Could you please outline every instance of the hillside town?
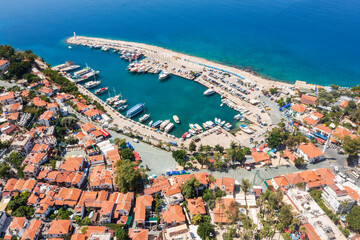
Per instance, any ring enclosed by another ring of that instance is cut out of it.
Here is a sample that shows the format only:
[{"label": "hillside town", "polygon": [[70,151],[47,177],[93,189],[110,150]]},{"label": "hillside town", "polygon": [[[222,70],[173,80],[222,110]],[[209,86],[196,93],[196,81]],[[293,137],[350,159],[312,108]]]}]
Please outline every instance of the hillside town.
[{"label": "hillside town", "polygon": [[[0,239],[13,240],[61,239],[76,240],[125,240],[165,239],[169,240],[192,239],[202,240],[215,239],[310,239],[360,239],[360,192],[358,166],[360,147],[359,133],[360,113],[360,87],[344,88],[337,86],[321,87],[298,81],[291,89],[274,88],[262,89],[260,98],[254,103],[273,119],[276,114],[278,121],[274,120],[266,134],[259,136],[252,135],[251,140],[243,143],[234,141],[228,146],[219,142],[215,145],[204,145],[195,138],[182,144],[171,144],[115,124],[113,115],[103,103],[83,90],[62,73],[52,69],[40,58],[29,51],[16,51],[10,46],[0,44],[0,179]],[[148,153],[140,150],[142,145],[150,145],[152,150],[171,154],[173,169],[163,169],[160,157],[144,163]],[[264,179],[259,174],[270,174]]]}]

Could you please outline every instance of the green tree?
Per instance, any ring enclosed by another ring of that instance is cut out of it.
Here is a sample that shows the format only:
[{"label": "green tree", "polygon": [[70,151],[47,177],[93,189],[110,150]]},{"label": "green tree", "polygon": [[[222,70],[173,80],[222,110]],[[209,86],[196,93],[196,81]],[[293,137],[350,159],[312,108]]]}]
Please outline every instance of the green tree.
[{"label": "green tree", "polygon": [[350,137],[346,136],[343,141],[343,145],[344,151],[347,155],[348,153],[348,162],[351,162],[355,161],[358,157],[359,152],[360,154],[360,139],[351,139]]},{"label": "green tree", "polygon": [[186,157],[186,151],[184,150],[177,150],[172,152],[172,156],[176,161],[180,159],[181,160],[185,161]]},{"label": "green tree", "polygon": [[121,161],[118,161],[116,171],[116,176],[115,180],[118,187],[120,191],[121,192],[125,193],[129,191],[135,191],[141,189],[143,186],[143,182],[142,175],[144,175],[145,174],[140,175],[140,171],[138,169],[134,169],[135,164],[133,164],[130,160],[126,159],[125,159]]},{"label": "green tree", "polygon": [[283,205],[280,210],[279,216],[279,220],[286,226],[288,226],[292,223],[293,219],[293,215],[291,211],[291,206],[289,205]]},{"label": "green tree", "polygon": [[283,144],[283,141],[287,139],[289,135],[289,133],[283,132],[285,131],[281,128],[276,127],[274,128],[273,128],[269,134],[268,139],[267,137],[267,142],[269,147],[273,148],[277,146],[279,146]]},{"label": "green tree", "polygon": [[190,198],[194,198],[197,194],[196,195],[197,189],[200,185],[199,181],[194,177],[192,177],[192,178],[186,181],[180,188],[182,193],[185,197],[189,199]]},{"label": "green tree", "polygon": [[358,233],[360,233],[360,206],[355,205],[346,216],[346,222],[350,228],[354,231]]},{"label": "green tree", "polygon": [[198,229],[197,228],[197,233],[200,237],[203,240],[209,240],[216,239],[216,235],[214,225],[213,225],[210,223],[206,222],[202,222],[201,224],[200,222]]},{"label": "green tree", "polygon": [[62,127],[67,127],[65,128],[73,129],[77,122],[77,119],[74,117],[65,117],[61,118],[61,119],[59,123]]},{"label": "green tree", "polygon": [[300,167],[304,165],[305,163],[305,161],[303,157],[296,157],[294,160],[295,165],[296,167]]},{"label": "green tree", "polygon": [[86,217],[83,219],[82,220],[79,224],[79,226],[82,226],[87,225],[91,223],[91,221],[89,217]]},{"label": "green tree", "polygon": [[117,239],[118,240],[125,240],[129,239],[128,235],[124,229],[123,228],[119,228],[115,230],[115,235]]},{"label": "green tree", "polygon": [[191,141],[189,145],[189,151],[192,152],[196,151],[196,145],[194,141]]},{"label": "green tree", "polygon": [[126,139],[116,138],[115,137],[114,142],[119,148],[122,148],[126,146]]},{"label": "green tree", "polygon": [[126,160],[124,159],[132,160],[134,155],[133,156],[133,152],[132,150],[128,148],[125,148],[120,150],[120,155],[122,158],[122,159]]}]

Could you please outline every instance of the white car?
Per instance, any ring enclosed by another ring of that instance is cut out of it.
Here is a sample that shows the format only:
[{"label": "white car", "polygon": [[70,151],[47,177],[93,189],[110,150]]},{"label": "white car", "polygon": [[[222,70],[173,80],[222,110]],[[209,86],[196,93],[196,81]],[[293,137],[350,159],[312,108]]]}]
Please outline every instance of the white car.
[{"label": "white car", "polygon": [[339,170],[338,166],[335,166],[334,168],[335,172],[339,172]]},{"label": "white car", "polygon": [[136,143],[139,143],[139,140],[135,138],[132,140]]}]

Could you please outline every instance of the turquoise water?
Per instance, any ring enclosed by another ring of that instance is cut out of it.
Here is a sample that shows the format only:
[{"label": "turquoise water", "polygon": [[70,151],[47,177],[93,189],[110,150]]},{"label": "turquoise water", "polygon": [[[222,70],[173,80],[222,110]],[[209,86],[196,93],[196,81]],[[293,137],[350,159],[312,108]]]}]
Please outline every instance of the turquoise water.
[{"label": "turquoise water", "polygon": [[[216,0],[199,1],[167,0],[106,0],[102,1],[82,0],[75,1],[65,0],[60,1],[26,0],[8,1],[0,0],[0,44],[9,44],[21,49],[31,49],[52,65],[59,64],[66,60],[72,60],[81,64],[87,64],[101,71],[101,77],[108,86],[113,86],[127,98],[131,104],[144,101],[149,111],[154,119],[166,119],[169,115],[178,114],[180,118],[199,123],[211,119],[217,114],[225,115],[228,120],[232,119],[234,113],[226,108],[216,108],[220,103],[217,95],[207,99],[202,94],[204,88],[194,83],[174,77],[163,83],[157,82],[156,77],[151,75],[133,76],[125,71],[126,62],[121,62],[115,54],[98,52],[87,49],[76,49],[69,51],[64,44],[64,39],[75,31],[78,35],[102,37],[147,43],[172,49],[178,51],[239,67],[251,66],[264,76],[273,79],[289,82],[300,80],[323,85],[336,84],[344,86],[352,86],[360,83],[360,49],[358,45],[360,41],[360,1],[320,0]],[[185,123],[183,128],[178,126],[176,131],[182,132],[187,127]]]}]

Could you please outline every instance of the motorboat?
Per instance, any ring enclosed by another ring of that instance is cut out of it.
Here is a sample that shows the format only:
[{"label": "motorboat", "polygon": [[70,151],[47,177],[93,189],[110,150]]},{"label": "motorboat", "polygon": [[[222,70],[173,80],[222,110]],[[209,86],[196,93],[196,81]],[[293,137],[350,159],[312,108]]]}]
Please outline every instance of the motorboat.
[{"label": "motorboat", "polygon": [[210,88],[206,90],[206,92],[205,90],[203,94],[207,96],[213,95],[215,92],[213,89]]},{"label": "motorboat", "polygon": [[126,109],[128,107],[127,103],[126,105],[123,105],[117,108],[118,111],[122,111]]},{"label": "motorboat", "polygon": [[176,114],[175,116],[174,114],[173,119],[175,122],[175,123],[179,124],[180,122],[180,120],[178,116]]},{"label": "motorboat", "polygon": [[242,124],[238,127],[240,127],[240,129],[246,133],[251,134],[254,132],[245,125],[246,124]]},{"label": "motorboat", "polygon": [[144,122],[149,119],[150,115],[151,114],[144,114],[143,116],[139,118],[139,120],[141,123]]},{"label": "motorboat", "polygon": [[164,80],[168,78],[169,78],[170,75],[171,74],[165,71],[161,71],[163,72],[160,72],[159,76],[159,80]]}]

